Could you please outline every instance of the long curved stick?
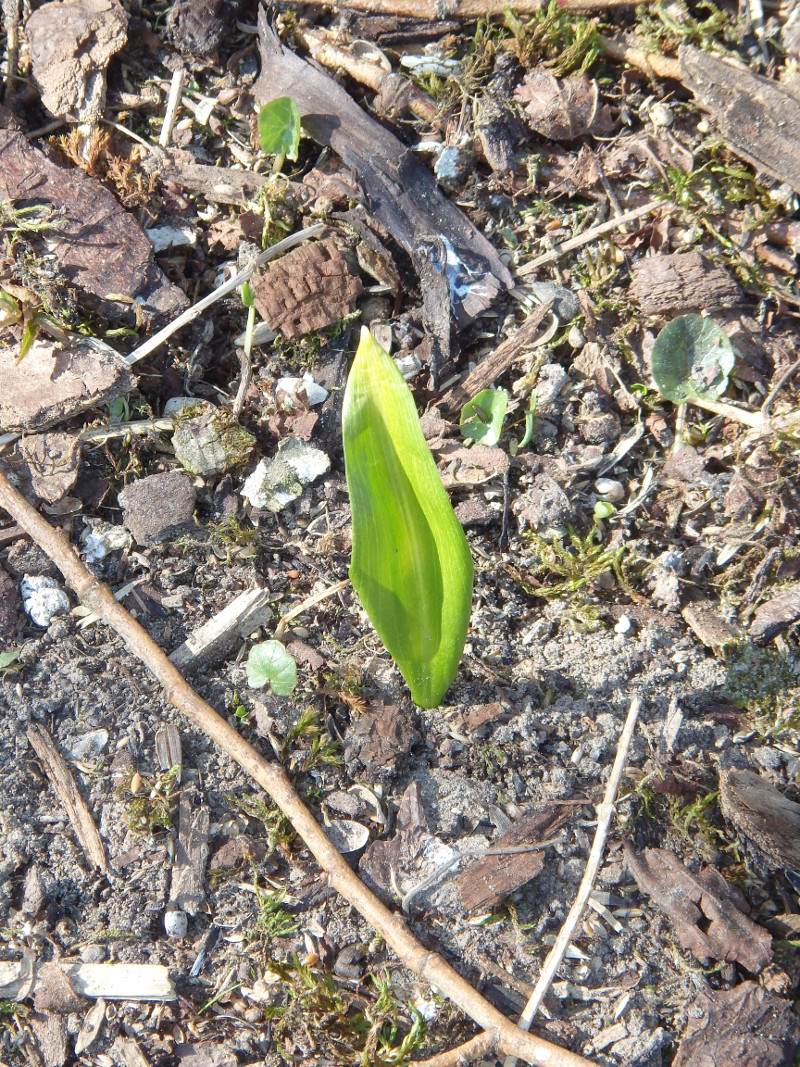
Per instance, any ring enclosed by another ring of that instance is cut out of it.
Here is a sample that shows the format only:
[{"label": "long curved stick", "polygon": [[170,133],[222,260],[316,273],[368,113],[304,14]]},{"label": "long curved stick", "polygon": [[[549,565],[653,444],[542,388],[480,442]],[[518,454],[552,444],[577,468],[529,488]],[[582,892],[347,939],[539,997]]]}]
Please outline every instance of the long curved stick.
[{"label": "long curved stick", "polygon": [[541,1067],[586,1067],[591,1061],[521,1030],[486,1000],[441,957],[423,947],[398,914],[391,912],[355,875],[298,796],[282,766],[263,757],[190,686],[146,632],[115,599],[108,587],[92,576],[74,552],[65,534],[51,526],[19,493],[0,470],[0,504],[49,556],[77,596],[123,639],[131,652],[145,665],[163,687],[167,699],[247,772],[267,793],[285,815],[327,875],[330,884],[371,924],[398,956],[403,965],[448,998],[497,1040],[497,1050]]}]

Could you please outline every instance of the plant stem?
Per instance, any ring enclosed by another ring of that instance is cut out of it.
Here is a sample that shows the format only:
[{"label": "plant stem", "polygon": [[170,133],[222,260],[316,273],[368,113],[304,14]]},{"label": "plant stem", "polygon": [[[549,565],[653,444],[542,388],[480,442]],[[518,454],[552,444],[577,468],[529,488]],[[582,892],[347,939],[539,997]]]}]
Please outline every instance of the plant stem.
[{"label": "plant stem", "polygon": [[276,175],[281,173],[286,157],[285,153],[278,153],[275,157],[272,168],[272,174]]}]

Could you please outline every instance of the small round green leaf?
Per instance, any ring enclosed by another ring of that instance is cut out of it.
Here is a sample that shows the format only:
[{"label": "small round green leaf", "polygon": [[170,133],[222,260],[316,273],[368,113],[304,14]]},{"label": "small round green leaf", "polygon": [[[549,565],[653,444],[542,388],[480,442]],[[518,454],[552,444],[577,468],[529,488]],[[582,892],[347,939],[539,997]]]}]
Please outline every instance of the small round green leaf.
[{"label": "small round green leaf", "polygon": [[615,514],[616,509],[612,503],[605,501],[598,500],[594,505],[593,516],[595,522],[602,521],[610,518]]},{"label": "small round green leaf", "polygon": [[462,408],[460,420],[460,428],[462,436],[488,446],[495,446],[500,439],[507,406],[507,395],[504,390],[487,389],[480,392]]},{"label": "small round green leaf", "polygon": [[710,319],[695,315],[683,315],[670,322],[659,334],[654,345],[651,358],[654,382],[662,396],[678,404],[691,401],[693,397],[717,400],[725,391],[735,362],[734,351],[725,333]]},{"label": "small round green leaf", "polygon": [[284,155],[290,160],[297,161],[301,124],[301,117],[297,104],[289,97],[280,97],[267,104],[260,110],[258,120],[259,137],[262,150],[267,154]]},{"label": "small round green leaf", "polygon": [[270,640],[256,645],[251,648],[246,664],[248,683],[252,688],[259,688],[269,683],[274,693],[280,696],[288,696],[297,684],[297,672],[295,660],[280,641]]}]

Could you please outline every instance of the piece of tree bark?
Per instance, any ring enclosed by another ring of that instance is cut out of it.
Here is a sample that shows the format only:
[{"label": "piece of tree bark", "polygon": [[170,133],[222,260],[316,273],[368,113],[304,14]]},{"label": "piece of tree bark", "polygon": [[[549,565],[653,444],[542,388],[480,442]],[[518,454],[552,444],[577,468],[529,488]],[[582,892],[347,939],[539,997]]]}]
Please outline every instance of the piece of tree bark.
[{"label": "piece of tree bark", "polygon": [[779,181],[788,183],[796,192],[800,192],[800,99],[778,83],[754,74],[746,68],[729,62],[685,44],[679,51],[681,81],[693,92],[700,107],[710,114],[722,137],[735,152],[762,172]]},{"label": "piece of tree bark", "polygon": [[90,811],[78,790],[73,778],[64,760],[58,751],[52,738],[44,727],[32,725],[28,728],[27,736],[55,792],[62,804],[79,841],[87,857],[93,866],[105,873],[108,869],[108,864],[103,844]]},{"label": "piece of tree bark", "polygon": [[524,348],[538,340],[541,324],[552,309],[553,300],[549,300],[534,309],[522,325],[488,356],[481,360],[472,372],[462,381],[445,392],[440,399],[440,404],[447,416],[452,417],[458,414],[465,403],[483,389],[488,388],[516,359],[521,357]]},{"label": "piece of tree bark", "polygon": [[[424,947],[413,935],[400,915],[394,914],[365,887],[301,801],[282,766],[260,755],[241,735],[190,687],[146,632],[115,599],[109,588],[90,574],[74,552],[66,536],[52,528],[10,483],[0,470],[0,504],[57,564],[69,585],[82,600],[122,637],[132,654],[140,659],[164,688],[168,700],[257,781],[286,816],[327,875],[328,882],[379,932],[407,969],[439,990],[479,1025],[497,1037],[498,1049],[544,1067],[587,1067],[589,1060],[525,1032],[515,1026],[439,956]],[[67,972],[75,985],[74,972]]]},{"label": "piece of tree bark", "polygon": [[187,790],[183,790],[179,802],[179,832],[171,883],[170,900],[190,916],[195,916],[205,901],[203,883],[208,853],[209,812],[205,804],[193,807],[191,798]]},{"label": "piece of tree bark", "polygon": [[730,308],[741,302],[742,294],[734,278],[724,267],[716,265],[697,251],[664,255],[646,256],[635,261],[628,295],[638,301],[644,315],[660,315],[675,311],[683,313],[699,309]]},{"label": "piece of tree bark", "polygon": [[368,210],[416,262],[419,255],[418,245],[432,237],[446,248],[446,260],[435,264],[448,278],[454,315],[459,327],[469,323],[492,305],[499,294],[513,286],[511,275],[491,243],[473,225],[463,212],[441,192],[430,172],[397,137],[365,113],[340,84],[282,45],[271,27],[264,9],[259,9],[259,41],[262,63],[262,71],[253,91],[260,104],[288,94],[297,102],[307,132],[319,143],[328,144],[354,172]]},{"label": "piece of tree bark", "polygon": [[679,942],[699,960],[714,959],[740,963],[755,974],[761,971],[772,958],[771,937],[767,931],[750,920],[745,913],[749,908],[743,896],[727,882],[715,868],[707,867],[694,876],[674,853],[660,849],[647,849],[639,856],[626,841],[625,846],[625,860],[641,891],[647,894],[671,918]]},{"label": "piece of tree bark", "polygon": [[240,594],[223,609],[193,632],[187,639],[170,654],[170,660],[181,671],[219,662],[225,655],[271,618],[272,593],[268,590],[255,588]]},{"label": "piece of tree bark", "polygon": [[[29,142],[9,111],[0,107],[0,200],[11,200],[19,207],[34,204],[52,205],[57,214],[52,228],[44,232],[53,244],[47,246],[48,259],[57,265],[59,279],[76,291],[80,301],[109,320],[133,320],[132,306],[135,301],[145,322],[156,321],[181,311],[188,302],[183,292],[168,280],[153,260],[153,246],[135,221],[100,182],[77,169],[60,166]],[[36,246],[35,234],[27,237]]]},{"label": "piece of tree bark", "polygon": [[199,164],[167,164],[159,172],[162,180],[172,182],[215,203],[241,206],[249,199],[255,196],[270,180],[270,175],[246,170],[239,170]]}]

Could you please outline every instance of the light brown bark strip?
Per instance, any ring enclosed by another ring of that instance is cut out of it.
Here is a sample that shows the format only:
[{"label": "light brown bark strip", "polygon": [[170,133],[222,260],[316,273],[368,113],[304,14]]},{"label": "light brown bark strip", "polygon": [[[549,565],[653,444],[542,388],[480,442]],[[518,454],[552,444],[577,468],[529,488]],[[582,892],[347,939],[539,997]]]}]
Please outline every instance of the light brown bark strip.
[{"label": "light brown bark strip", "polygon": [[93,866],[105,873],[108,869],[108,862],[103,844],[90,811],[78,790],[70,771],[50,735],[44,727],[33,725],[27,731],[28,739],[42,765],[53,789],[60,801],[87,857]]},{"label": "light brown bark strip", "polygon": [[532,1064],[547,1067],[584,1067],[592,1061],[522,1031],[479,994],[469,983],[438,955],[424,948],[411,932],[400,915],[393,913],[359,880],[300,799],[283,768],[262,756],[225,720],[193,690],[140,625],[118,604],[110,590],[87,571],[62,531],[54,529],[11,485],[5,475],[0,471],[0,504],[49,556],[81,601],[122,637],[131,653],[137,657],[163,686],[166,698],[248,773],[261,786],[289,820],[328,877],[329,884],[366,919],[394,951],[404,966],[451,1000],[490,1035],[496,1036],[498,1049]]},{"label": "light brown bark strip", "polygon": [[[457,18],[474,19],[502,15],[505,8],[511,6],[517,15],[530,15],[541,11],[548,5],[540,0],[517,0],[510,5],[504,0],[456,0],[442,5],[441,0],[343,0],[337,6],[343,9],[354,10],[369,14],[390,15],[412,18],[436,20]],[[641,0],[560,0],[559,6],[564,10],[585,12],[637,6]],[[310,0],[311,6],[330,6],[330,0]]]}]

